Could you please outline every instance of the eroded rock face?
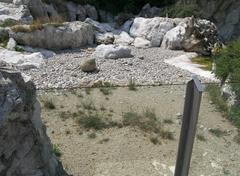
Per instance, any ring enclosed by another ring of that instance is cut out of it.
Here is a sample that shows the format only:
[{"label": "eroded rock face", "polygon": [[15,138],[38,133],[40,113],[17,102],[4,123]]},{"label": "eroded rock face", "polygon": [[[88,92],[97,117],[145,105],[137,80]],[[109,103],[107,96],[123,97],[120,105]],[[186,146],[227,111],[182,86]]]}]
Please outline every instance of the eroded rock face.
[{"label": "eroded rock face", "polygon": [[[42,29],[38,30],[34,30],[29,32],[16,31],[11,33],[10,36],[15,39],[18,44],[26,45],[28,46],[56,50],[71,48],[77,48],[82,47],[88,45],[92,45],[94,41],[94,33],[91,25],[78,21],[74,22],[68,22],[61,24],[63,25],[55,26],[50,24],[48,25],[44,25]],[[29,29],[29,26],[25,26],[25,28]]]},{"label": "eroded rock face", "polygon": [[35,87],[32,82],[27,82],[22,78],[21,74],[13,71],[9,71],[0,70],[0,175],[3,176],[67,176],[61,164],[53,153],[52,145],[46,134],[46,130],[42,123],[40,116],[40,105],[36,99],[36,92]]}]

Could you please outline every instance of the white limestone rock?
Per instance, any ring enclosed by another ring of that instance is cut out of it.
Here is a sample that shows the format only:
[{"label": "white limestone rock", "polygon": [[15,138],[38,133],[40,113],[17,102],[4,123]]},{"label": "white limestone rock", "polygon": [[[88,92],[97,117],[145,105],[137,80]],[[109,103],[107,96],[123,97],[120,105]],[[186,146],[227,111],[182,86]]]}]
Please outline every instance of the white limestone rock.
[{"label": "white limestone rock", "polygon": [[131,49],[126,46],[116,45],[105,45],[103,44],[98,46],[93,54],[93,57],[97,58],[106,59],[110,59],[127,58],[132,57],[131,53]]}]

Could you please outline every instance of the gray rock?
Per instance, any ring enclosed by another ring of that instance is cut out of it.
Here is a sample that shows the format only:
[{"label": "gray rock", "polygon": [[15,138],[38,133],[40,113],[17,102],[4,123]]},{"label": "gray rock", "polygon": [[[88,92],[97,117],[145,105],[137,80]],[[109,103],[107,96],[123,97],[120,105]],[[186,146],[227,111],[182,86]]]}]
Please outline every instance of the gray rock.
[{"label": "gray rock", "polygon": [[113,44],[114,40],[114,36],[113,33],[108,32],[104,33],[102,33],[96,32],[95,35],[96,43],[99,44]]},{"label": "gray rock", "polygon": [[127,58],[132,57],[131,53],[131,49],[125,46],[117,45],[105,45],[103,44],[98,46],[93,54],[94,57],[99,58],[106,59],[110,59]]},{"label": "gray rock", "polygon": [[[39,30],[34,30],[30,32],[22,32],[20,31],[12,32],[10,36],[16,40],[18,44],[26,45],[28,46],[56,50],[71,48],[76,48],[85,46],[90,45],[92,45],[94,41],[94,33],[91,25],[81,22],[78,21],[74,22],[67,22],[62,24],[64,25],[60,26],[56,26],[49,24],[43,26],[43,29]],[[29,29],[29,26],[25,26],[25,28]]]},{"label": "gray rock", "polygon": [[81,70],[84,72],[92,72],[96,70],[97,70],[96,62],[94,58],[90,58],[92,59],[87,59],[82,62],[80,66]]},{"label": "gray rock", "polygon": [[119,35],[115,35],[115,37],[114,44],[127,45],[131,45],[133,43],[134,39],[132,37],[131,38],[127,32],[122,31]]},{"label": "gray rock", "polygon": [[92,25],[95,31],[102,33],[111,32],[115,29],[113,28],[107,23],[100,23],[89,18],[87,18],[84,22]]},{"label": "gray rock", "polygon": [[98,20],[98,13],[95,7],[88,4],[84,6],[84,7],[86,11],[87,17],[88,17],[94,20]]},{"label": "gray rock", "polygon": [[140,37],[136,37],[138,38],[135,38],[133,45],[138,48],[147,48],[151,46],[151,42],[150,41]]},{"label": "gray rock", "polygon": [[1,130],[0,139],[1,137],[0,144],[1,148],[0,155],[2,156],[0,159],[0,175],[19,175],[17,176],[36,175],[67,176],[67,174],[63,169],[61,164],[53,153],[53,147],[46,133],[46,129],[41,120],[40,114],[41,112],[39,103],[36,98],[36,89],[32,82],[25,82],[20,73],[1,70],[0,73],[0,132]]}]

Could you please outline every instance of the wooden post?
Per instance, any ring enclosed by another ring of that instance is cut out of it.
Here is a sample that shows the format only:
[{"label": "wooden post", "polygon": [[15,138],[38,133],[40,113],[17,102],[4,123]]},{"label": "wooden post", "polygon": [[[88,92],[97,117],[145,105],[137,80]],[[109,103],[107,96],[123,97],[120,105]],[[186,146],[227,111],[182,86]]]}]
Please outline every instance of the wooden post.
[{"label": "wooden post", "polygon": [[182,125],[179,144],[178,148],[178,152],[175,171],[175,176],[188,176],[190,166],[192,151],[193,146],[197,127],[197,124],[200,106],[203,89],[203,88],[200,82],[196,76],[194,76],[192,80],[188,82],[187,87],[185,102],[184,108],[184,112],[182,121]]}]

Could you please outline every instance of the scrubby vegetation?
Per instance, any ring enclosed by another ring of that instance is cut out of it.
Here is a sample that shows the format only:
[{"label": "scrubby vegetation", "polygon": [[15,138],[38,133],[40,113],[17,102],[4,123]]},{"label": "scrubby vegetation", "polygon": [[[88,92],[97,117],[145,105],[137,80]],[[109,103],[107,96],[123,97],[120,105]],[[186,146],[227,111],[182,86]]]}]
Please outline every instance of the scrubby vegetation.
[{"label": "scrubby vegetation", "polygon": [[191,5],[193,4],[187,5],[179,5],[176,4],[172,5],[168,7],[167,6],[163,12],[162,12],[161,16],[163,16],[167,15],[169,17],[174,18],[179,17],[177,18],[182,18],[192,16],[199,16],[199,11],[196,5]]},{"label": "scrubby vegetation", "polygon": [[62,153],[60,149],[58,144],[54,144],[53,147],[53,152],[57,157],[61,157],[62,155]]},{"label": "scrubby vegetation", "polygon": [[[219,79],[221,79],[221,85],[223,85],[226,81],[230,82],[228,84],[230,85],[233,92],[235,93],[236,97],[236,101],[239,102],[240,98],[240,41],[235,41],[227,45],[227,47],[221,50],[214,55],[214,60],[216,64],[216,74]],[[240,128],[240,107],[237,105],[230,107],[228,105],[221,93],[220,87],[216,85],[209,85],[207,88],[208,91],[212,101],[216,104],[217,108],[223,113],[239,128]]]},{"label": "scrubby vegetation", "polygon": [[[172,4],[176,1],[174,0],[120,0],[116,1],[108,0],[70,0],[77,3],[86,4],[88,3],[93,5],[100,9],[102,9],[110,12],[114,14],[118,14],[120,12],[130,12],[135,14],[138,13],[145,4],[149,3],[154,6],[163,6]],[[50,1],[52,0],[47,0]]]},{"label": "scrubby vegetation", "polygon": [[193,63],[201,65],[201,68],[205,70],[212,71],[212,69],[213,59],[211,57],[207,57],[199,56],[192,59],[192,61]]},{"label": "scrubby vegetation", "polygon": [[123,113],[123,124],[124,126],[128,126],[137,127],[145,132],[153,133],[157,134],[164,139],[168,139],[173,140],[174,138],[173,133],[164,129],[162,124],[161,123],[157,118],[154,110],[148,108],[144,110],[142,114],[132,111],[127,112]]},{"label": "scrubby vegetation", "polygon": [[44,107],[44,108],[52,110],[57,108],[56,107],[52,99],[49,99],[47,98],[42,100]]}]

